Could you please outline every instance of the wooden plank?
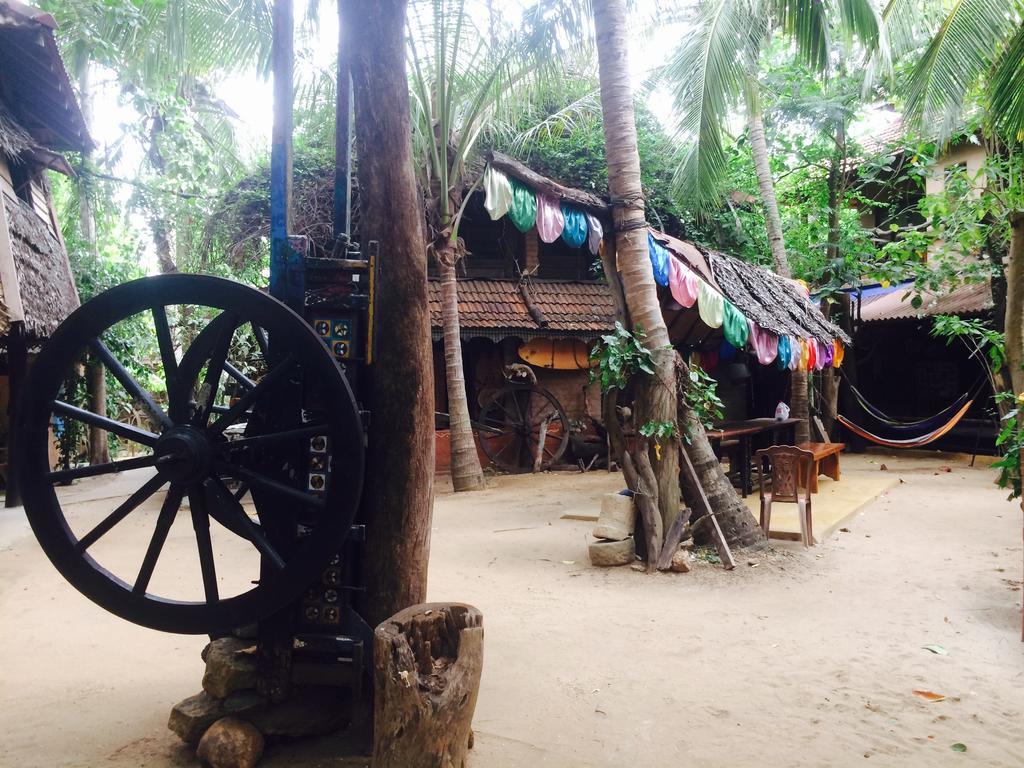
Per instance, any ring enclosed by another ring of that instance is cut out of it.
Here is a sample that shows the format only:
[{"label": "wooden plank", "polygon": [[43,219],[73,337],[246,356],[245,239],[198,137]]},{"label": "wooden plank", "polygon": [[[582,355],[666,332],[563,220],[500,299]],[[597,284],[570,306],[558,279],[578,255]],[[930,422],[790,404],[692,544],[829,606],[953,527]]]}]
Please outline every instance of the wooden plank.
[{"label": "wooden plank", "polygon": [[681,468],[688,473],[693,485],[697,490],[706,515],[709,516],[715,532],[714,539],[718,553],[725,569],[730,570],[735,569],[735,562],[730,549],[718,522],[715,514],[709,502],[695,470],[689,457],[685,450],[680,446],[683,461]]},{"label": "wooden plank", "polygon": [[656,564],[657,570],[662,571],[669,570],[671,566],[672,560],[688,524],[692,513],[692,509],[686,508],[673,524],[670,528],[665,537],[664,543]]}]

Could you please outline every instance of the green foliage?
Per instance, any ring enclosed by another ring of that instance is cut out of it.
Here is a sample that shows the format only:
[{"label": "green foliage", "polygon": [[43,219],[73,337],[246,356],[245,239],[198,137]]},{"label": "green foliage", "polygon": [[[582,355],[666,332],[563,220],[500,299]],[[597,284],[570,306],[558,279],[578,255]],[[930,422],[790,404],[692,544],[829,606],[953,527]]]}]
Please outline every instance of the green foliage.
[{"label": "green foliage", "polygon": [[997,481],[1000,487],[1010,489],[1009,499],[1019,498],[1022,494],[1021,463],[1022,448],[1024,450],[1024,421],[1020,410],[1024,405],[1024,394],[1016,396],[1012,393],[1005,392],[995,395],[999,402],[1012,403],[1016,406],[1002,416],[1000,431],[996,439],[996,446],[1004,453],[992,466],[999,469],[1000,473]]},{"label": "green foliage", "polygon": [[661,421],[649,420],[640,426],[638,431],[642,436],[650,438],[652,437],[659,442],[670,439],[675,436],[676,430],[676,423],[673,421]]},{"label": "green foliage", "polygon": [[980,319],[967,319],[952,315],[939,315],[934,318],[930,334],[937,338],[944,338],[949,345],[958,339],[964,342],[976,353],[986,358],[988,367],[994,372],[1001,371],[1006,362],[1005,335],[989,326],[987,321]]},{"label": "green foliage", "polygon": [[616,321],[615,330],[612,334],[603,335],[600,341],[591,352],[590,359],[597,362],[596,368],[591,368],[590,381],[599,381],[602,392],[606,393],[613,389],[625,389],[631,377],[639,372],[654,375],[654,364],[651,351],[642,345],[646,334],[638,324],[633,333],[624,328],[620,322]]},{"label": "green foliage", "polygon": [[[723,419],[724,405],[717,393],[717,383],[715,379],[698,366],[693,365],[689,367],[688,379],[683,395],[686,408],[690,410],[706,430],[712,428],[715,421]],[[686,437],[688,443],[691,438],[688,430]]]}]

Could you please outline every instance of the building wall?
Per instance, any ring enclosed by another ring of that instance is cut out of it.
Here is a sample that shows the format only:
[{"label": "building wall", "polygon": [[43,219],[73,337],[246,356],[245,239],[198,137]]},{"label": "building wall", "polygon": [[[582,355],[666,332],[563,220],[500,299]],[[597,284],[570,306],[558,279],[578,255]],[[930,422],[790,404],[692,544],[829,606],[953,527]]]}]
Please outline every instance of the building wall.
[{"label": "building wall", "polygon": [[[926,194],[937,194],[943,190],[947,173],[953,167],[961,164],[965,166],[968,177],[974,180],[975,186],[979,186],[983,180],[983,168],[987,155],[984,147],[970,143],[966,143],[952,149],[937,162],[926,181],[925,188]],[[980,191],[975,191],[975,195],[980,195]]]}]

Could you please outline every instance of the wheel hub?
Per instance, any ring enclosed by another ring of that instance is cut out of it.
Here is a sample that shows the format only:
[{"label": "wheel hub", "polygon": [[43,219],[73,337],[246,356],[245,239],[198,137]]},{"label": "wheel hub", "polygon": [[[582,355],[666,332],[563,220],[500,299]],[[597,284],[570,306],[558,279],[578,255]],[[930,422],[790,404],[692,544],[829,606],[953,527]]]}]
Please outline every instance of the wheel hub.
[{"label": "wheel hub", "polygon": [[164,433],[153,448],[158,458],[156,465],[158,472],[170,482],[189,484],[196,482],[207,476],[211,467],[213,452],[208,437],[199,429],[189,426],[176,426]]}]

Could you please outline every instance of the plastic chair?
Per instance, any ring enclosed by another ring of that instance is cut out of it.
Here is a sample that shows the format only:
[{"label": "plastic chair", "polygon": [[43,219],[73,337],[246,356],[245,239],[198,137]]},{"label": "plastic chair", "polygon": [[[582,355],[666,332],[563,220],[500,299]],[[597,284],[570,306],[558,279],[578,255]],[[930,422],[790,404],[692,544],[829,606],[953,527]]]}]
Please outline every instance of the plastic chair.
[{"label": "plastic chair", "polygon": [[[772,503],[777,502],[797,503],[798,515],[804,547],[814,546],[810,479],[814,464],[814,453],[794,446],[773,446],[756,451],[760,491],[760,523],[765,535],[769,536]],[[766,460],[770,466],[771,479],[770,490],[766,488],[764,464]]]}]

